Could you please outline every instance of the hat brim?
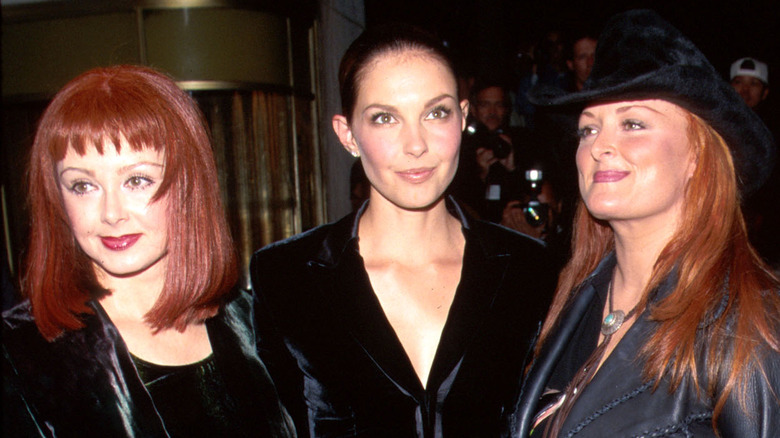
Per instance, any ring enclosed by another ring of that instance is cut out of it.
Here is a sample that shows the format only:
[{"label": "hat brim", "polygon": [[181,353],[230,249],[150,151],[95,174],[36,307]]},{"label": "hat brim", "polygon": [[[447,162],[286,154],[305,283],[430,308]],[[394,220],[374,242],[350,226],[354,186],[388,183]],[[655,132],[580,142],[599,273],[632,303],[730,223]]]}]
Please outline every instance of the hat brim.
[{"label": "hat brim", "polygon": [[683,65],[670,65],[629,79],[613,78],[610,84],[604,81],[580,92],[566,93],[559,89],[550,87],[540,87],[533,90],[528,99],[534,104],[544,106],[560,106],[581,108],[601,103],[637,100],[658,99],[669,101],[699,116],[721,135],[729,147],[733,157],[740,191],[744,195],[754,192],[767,180],[775,164],[776,156],[773,136],[757,114],[745,104],[741,98],[728,83],[699,66]]}]

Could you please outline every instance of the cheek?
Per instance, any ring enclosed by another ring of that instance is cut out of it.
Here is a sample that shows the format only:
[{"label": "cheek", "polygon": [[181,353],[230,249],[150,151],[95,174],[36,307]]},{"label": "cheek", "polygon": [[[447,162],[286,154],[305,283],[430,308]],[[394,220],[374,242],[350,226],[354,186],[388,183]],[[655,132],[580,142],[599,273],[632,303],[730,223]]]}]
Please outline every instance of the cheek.
[{"label": "cheek", "polygon": [[86,202],[80,202],[72,196],[65,195],[63,198],[63,207],[67,216],[72,231],[77,237],[91,235],[93,232],[92,221],[89,212],[94,211]]},{"label": "cheek", "polygon": [[453,123],[440,127],[440,129],[431,129],[432,136],[440,152],[440,154],[450,156],[457,156],[459,152],[462,138],[462,132],[460,128],[459,118],[457,123]]},{"label": "cheek", "polygon": [[639,166],[645,168],[648,174],[648,178],[654,179],[658,185],[667,185],[675,186],[685,182],[689,177],[692,172],[690,167],[691,157],[686,146],[681,145],[677,139],[671,138],[664,144],[659,144],[656,150],[645,150],[635,156],[636,163],[644,163]]},{"label": "cheek", "polygon": [[592,160],[589,153],[587,148],[580,144],[577,148],[575,155],[575,160],[578,171],[581,173],[585,171]]},{"label": "cheek", "polygon": [[394,145],[395,142],[390,138],[386,138],[382,137],[378,138],[375,136],[367,141],[359,142],[361,149],[361,159],[367,174],[372,171],[382,168],[392,162],[392,158],[396,152]]},{"label": "cheek", "polygon": [[154,230],[159,235],[165,239],[167,239],[168,222],[168,202],[166,198],[163,198],[154,203],[148,205],[143,215],[144,218],[148,227]]}]

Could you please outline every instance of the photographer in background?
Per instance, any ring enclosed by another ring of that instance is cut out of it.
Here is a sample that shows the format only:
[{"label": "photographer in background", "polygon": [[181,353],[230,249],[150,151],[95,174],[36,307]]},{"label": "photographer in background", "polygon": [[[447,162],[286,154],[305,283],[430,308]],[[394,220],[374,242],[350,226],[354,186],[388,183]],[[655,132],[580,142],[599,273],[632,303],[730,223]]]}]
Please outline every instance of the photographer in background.
[{"label": "photographer in background", "polygon": [[508,121],[511,110],[511,104],[508,91],[501,83],[484,80],[479,80],[472,86],[470,101],[470,112],[464,133],[458,171],[449,191],[464,203],[480,218],[498,223],[502,221],[502,213],[508,201],[516,199],[512,194],[523,180],[524,171],[533,167],[535,153],[530,146],[530,137],[526,131],[519,127],[510,127]]},{"label": "photographer in background", "polygon": [[562,211],[563,202],[560,196],[560,181],[556,178],[557,172],[547,163],[536,162],[533,167],[524,171],[524,177],[522,181],[516,181],[517,185],[509,189],[508,196],[509,200],[504,206],[500,224],[545,242],[558,271],[568,259],[569,253],[570,228]]}]

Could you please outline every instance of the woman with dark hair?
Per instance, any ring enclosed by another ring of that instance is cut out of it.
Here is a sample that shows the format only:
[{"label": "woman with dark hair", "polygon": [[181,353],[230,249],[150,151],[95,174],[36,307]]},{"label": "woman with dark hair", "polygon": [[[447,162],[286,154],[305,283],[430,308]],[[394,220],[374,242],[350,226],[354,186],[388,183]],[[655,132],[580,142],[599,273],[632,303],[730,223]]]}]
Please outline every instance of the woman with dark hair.
[{"label": "woman with dark hair", "polygon": [[613,17],[601,35],[591,76],[581,92],[561,96],[540,92],[533,99],[547,105],[584,105],[579,121],[580,141],[576,156],[582,200],[575,219],[572,258],[562,272],[554,301],[546,320],[514,416],[512,436],[576,437],[774,437],[780,429],[780,284],[749,245],[739,201],[762,184],[771,171],[776,151],[768,130],[687,38],[652,11],[631,11]]},{"label": "woman with dark hair", "polygon": [[391,26],[367,30],[346,51],[339,73],[343,113],[333,118],[333,128],[347,151],[360,159],[371,187],[368,199],[358,211],[333,224],[326,225],[256,252],[251,263],[252,282],[258,297],[259,350],[301,435],[320,436],[408,437],[498,436],[502,417],[514,400],[514,388],[554,286],[554,275],[540,242],[489,223],[469,219],[455,202],[443,194],[454,176],[468,101],[457,101],[457,84],[451,63],[438,39],[414,28]]},{"label": "woman with dark hair", "polygon": [[221,203],[207,127],[194,101],[167,76],[144,67],[120,66],[89,70],[66,85],[53,99],[41,119],[31,151],[29,170],[30,240],[22,286],[29,300],[3,314],[3,436],[295,436],[265,368],[253,352],[252,299],[248,293],[232,293],[237,276],[237,262]]}]

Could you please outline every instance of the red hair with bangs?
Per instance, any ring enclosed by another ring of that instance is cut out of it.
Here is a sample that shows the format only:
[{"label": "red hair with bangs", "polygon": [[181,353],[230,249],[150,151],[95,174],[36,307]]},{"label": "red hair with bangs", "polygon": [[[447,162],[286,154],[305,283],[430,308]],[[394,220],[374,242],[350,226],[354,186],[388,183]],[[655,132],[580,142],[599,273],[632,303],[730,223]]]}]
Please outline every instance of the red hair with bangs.
[{"label": "red hair with bangs", "polygon": [[[688,140],[697,158],[697,167],[686,188],[681,222],[679,228],[660,254],[637,310],[650,306],[650,318],[660,324],[640,352],[645,361],[644,376],[648,379],[669,376],[671,384],[669,390],[674,391],[686,375],[691,377],[695,388],[715,400],[713,428],[731,392],[736,389],[739,401],[745,409],[745,392],[750,374],[756,372],[766,376],[757,359],[768,348],[780,352],[779,320],[780,310],[780,283],[750,245],[741,210],[733,160],[727,145],[720,135],[700,117],[688,112]],[[535,350],[536,356],[569,300],[573,298],[578,287],[614,247],[614,234],[607,222],[594,218],[580,201],[574,221],[571,258],[561,273],[555,296]],[[679,278],[673,291],[660,302],[648,304],[649,295],[675,268]],[[707,354],[706,367],[696,356],[702,352]]]},{"label": "red hair with bangs", "polygon": [[174,328],[183,331],[187,325],[212,317],[237,280],[237,259],[225,217],[217,183],[218,178],[207,125],[194,100],[165,75],[147,67],[124,65],[90,70],[71,81],[54,97],[41,118],[31,151],[28,173],[31,224],[30,239],[22,283],[23,291],[30,300],[37,327],[44,337],[51,340],[63,331],[83,327],[80,314],[91,312],[86,302],[107,292],[98,283],[91,260],[77,244],[64,209],[55,169],[70,148],[82,155],[91,147],[101,153],[105,141],[111,141],[119,152],[122,136],[133,151],[149,148],[163,153],[164,159],[163,179],[151,202],[167,197],[167,267],[162,293],[144,319],[155,329]]}]

